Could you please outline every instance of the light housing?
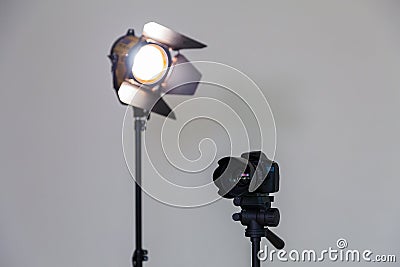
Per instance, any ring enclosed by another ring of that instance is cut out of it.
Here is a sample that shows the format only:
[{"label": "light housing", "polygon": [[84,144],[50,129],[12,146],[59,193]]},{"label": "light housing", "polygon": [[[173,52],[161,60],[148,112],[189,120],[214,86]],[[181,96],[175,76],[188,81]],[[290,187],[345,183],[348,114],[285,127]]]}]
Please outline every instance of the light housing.
[{"label": "light housing", "polygon": [[113,84],[121,103],[142,109],[146,112],[154,112],[174,119],[175,117],[171,109],[162,98],[166,94],[194,95],[201,78],[200,72],[182,55],[178,52],[173,52],[181,49],[200,48],[206,47],[206,45],[192,39],[154,22],[151,22],[144,25],[142,36],[136,37],[132,29],[128,30],[127,34],[121,37],[113,44],[109,57],[112,64],[113,80]]}]

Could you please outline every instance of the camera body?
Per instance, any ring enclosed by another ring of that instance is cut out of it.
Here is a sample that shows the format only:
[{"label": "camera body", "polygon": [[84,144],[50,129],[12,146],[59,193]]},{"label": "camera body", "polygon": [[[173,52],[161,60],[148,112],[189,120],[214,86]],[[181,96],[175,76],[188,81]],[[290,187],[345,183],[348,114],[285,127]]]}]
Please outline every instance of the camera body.
[{"label": "camera body", "polygon": [[215,184],[219,189],[218,194],[225,198],[233,198],[243,196],[267,195],[279,191],[279,166],[276,162],[269,160],[267,156],[261,151],[251,151],[253,152],[244,153],[239,157],[225,157],[219,160],[217,169],[213,172],[213,180]]}]

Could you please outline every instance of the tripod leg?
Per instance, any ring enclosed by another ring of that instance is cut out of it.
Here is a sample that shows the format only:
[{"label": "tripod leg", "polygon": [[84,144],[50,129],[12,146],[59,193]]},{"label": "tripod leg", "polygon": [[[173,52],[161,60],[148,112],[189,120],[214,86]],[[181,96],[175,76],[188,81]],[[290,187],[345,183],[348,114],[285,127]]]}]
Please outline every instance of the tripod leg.
[{"label": "tripod leg", "polygon": [[260,267],[260,260],[258,257],[258,252],[260,251],[260,247],[261,239],[260,237],[251,237],[252,249],[252,267]]}]

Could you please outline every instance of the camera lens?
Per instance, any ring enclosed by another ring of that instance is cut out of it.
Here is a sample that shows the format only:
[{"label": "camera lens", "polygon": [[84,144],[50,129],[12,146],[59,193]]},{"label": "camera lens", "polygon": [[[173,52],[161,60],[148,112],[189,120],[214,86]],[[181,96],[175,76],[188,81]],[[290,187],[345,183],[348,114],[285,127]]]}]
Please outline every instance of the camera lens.
[{"label": "camera lens", "polygon": [[219,189],[218,194],[226,198],[231,198],[242,195],[248,192],[249,185],[254,171],[253,167],[249,164],[247,160],[242,158],[226,157],[218,161],[219,166],[217,168],[214,172],[213,177],[214,182]]}]

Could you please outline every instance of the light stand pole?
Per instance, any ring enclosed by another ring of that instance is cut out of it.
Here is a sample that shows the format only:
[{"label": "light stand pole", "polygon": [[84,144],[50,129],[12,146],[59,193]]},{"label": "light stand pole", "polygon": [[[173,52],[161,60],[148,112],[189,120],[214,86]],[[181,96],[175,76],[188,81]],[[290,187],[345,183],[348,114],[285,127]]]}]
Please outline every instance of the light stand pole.
[{"label": "light stand pole", "polygon": [[142,248],[142,192],[141,185],[142,181],[141,164],[141,158],[142,154],[141,147],[142,132],[144,132],[148,115],[143,109],[133,107],[134,118],[135,126],[134,124],[135,130],[135,220],[136,246],[135,250],[133,254],[132,261],[134,267],[143,267],[143,261],[148,261],[148,251]]}]

